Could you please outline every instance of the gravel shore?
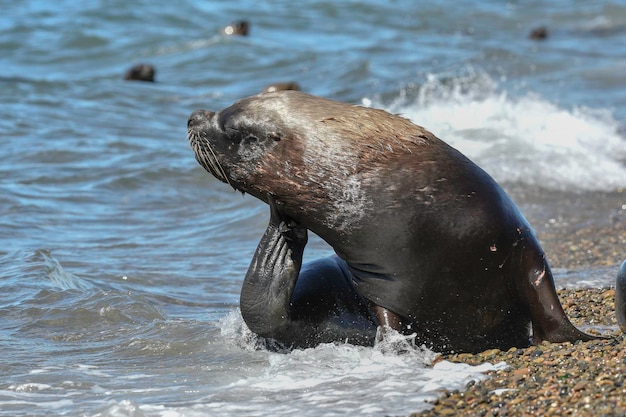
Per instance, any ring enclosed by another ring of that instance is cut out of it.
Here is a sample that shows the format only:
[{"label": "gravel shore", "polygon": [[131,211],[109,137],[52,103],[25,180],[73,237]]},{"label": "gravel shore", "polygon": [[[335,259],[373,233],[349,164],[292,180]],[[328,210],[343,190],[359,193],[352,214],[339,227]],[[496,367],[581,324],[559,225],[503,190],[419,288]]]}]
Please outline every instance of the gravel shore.
[{"label": "gravel shore", "polygon": [[[603,288],[559,289],[559,297],[570,320],[579,328],[589,333],[609,336],[607,340],[557,344],[546,343],[523,349],[513,348],[505,352],[495,349],[476,354],[456,354],[443,356],[444,360],[474,364],[489,362],[494,364],[504,361],[509,365],[508,369],[489,372],[490,378],[482,382],[469,385],[464,392],[445,392],[432,409],[413,416],[626,416],[626,337],[618,329],[614,312],[614,287]],[[568,223],[559,220],[558,207],[553,206],[556,213],[545,223],[532,222],[552,267],[586,271],[601,266],[618,266],[626,257],[626,210],[619,207],[598,217],[601,221]]]}]

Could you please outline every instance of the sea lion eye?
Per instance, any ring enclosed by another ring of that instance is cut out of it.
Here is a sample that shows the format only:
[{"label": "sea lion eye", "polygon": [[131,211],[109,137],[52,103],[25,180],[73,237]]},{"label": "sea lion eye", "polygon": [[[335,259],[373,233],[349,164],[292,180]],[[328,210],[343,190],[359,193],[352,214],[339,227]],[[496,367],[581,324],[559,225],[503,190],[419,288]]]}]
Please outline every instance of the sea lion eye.
[{"label": "sea lion eye", "polygon": [[279,134],[275,132],[271,132],[267,134],[267,138],[269,139],[277,142],[281,140],[281,138]]},{"label": "sea lion eye", "polygon": [[255,136],[251,134],[248,134],[242,141],[246,144],[250,144],[258,142],[258,137]]}]

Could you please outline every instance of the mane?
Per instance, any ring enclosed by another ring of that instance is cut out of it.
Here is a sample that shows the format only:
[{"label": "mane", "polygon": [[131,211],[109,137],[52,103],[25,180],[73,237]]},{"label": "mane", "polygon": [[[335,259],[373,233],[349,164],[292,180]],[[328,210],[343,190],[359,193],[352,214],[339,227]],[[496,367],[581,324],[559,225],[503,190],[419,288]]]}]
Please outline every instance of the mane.
[{"label": "mane", "polygon": [[355,146],[363,152],[368,152],[375,156],[383,157],[401,153],[411,153],[436,139],[432,133],[420,126],[401,116],[391,114],[383,110],[367,108],[359,106],[350,106],[351,111],[345,111],[335,116],[320,118],[318,122],[328,126],[337,135],[344,137],[351,137]]},{"label": "mane", "polygon": [[361,154],[365,152],[371,157],[383,157],[401,153],[412,153],[429,144],[438,140],[430,131],[399,115],[395,115],[383,110],[335,101],[296,91],[281,91],[274,93],[265,93],[261,95],[269,101],[254,104],[262,107],[265,112],[281,116],[270,120],[282,120],[281,124],[294,134],[302,136],[315,136],[319,143],[336,149],[338,141],[350,149],[343,149],[351,153]]}]

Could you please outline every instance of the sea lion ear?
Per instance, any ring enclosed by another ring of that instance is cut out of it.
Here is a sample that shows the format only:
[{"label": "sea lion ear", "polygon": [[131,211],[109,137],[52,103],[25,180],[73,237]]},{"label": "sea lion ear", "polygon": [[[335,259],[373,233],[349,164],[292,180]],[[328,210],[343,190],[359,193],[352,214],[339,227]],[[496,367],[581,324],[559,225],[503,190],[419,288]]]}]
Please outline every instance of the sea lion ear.
[{"label": "sea lion ear", "polygon": [[270,132],[267,134],[267,138],[269,139],[277,142],[281,140],[282,139],[281,135],[277,132]]}]

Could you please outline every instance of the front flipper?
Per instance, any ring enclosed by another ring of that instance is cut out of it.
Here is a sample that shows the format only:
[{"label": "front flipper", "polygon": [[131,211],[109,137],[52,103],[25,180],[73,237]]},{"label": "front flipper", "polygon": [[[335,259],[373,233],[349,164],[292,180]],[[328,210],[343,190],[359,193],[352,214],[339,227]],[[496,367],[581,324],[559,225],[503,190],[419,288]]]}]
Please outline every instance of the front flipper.
[{"label": "front flipper", "polygon": [[307,241],[307,231],[305,227],[297,224],[282,213],[278,204],[269,194],[268,201],[271,213],[269,224],[257,248],[244,280],[240,301],[241,312],[244,320],[251,331],[263,337],[274,338],[287,329],[291,321],[290,303],[301,268],[303,251]]}]

